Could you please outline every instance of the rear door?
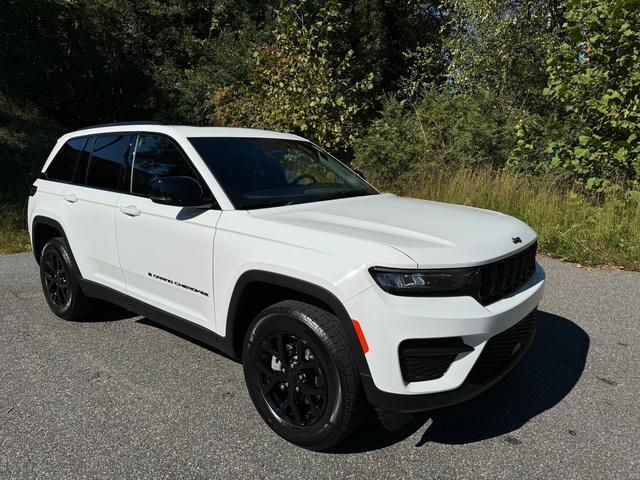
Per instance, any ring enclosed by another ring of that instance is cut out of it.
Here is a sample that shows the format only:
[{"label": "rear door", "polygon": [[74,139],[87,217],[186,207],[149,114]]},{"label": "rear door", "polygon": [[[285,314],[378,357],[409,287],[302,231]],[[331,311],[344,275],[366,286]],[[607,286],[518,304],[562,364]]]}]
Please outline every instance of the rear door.
[{"label": "rear door", "polygon": [[136,140],[136,146],[132,159],[129,191],[119,196],[116,217],[117,239],[121,265],[126,281],[128,294],[139,300],[197,324],[214,330],[213,275],[213,247],[216,224],[221,214],[220,210],[178,207],[153,203],[149,198],[150,184],[154,179],[171,176],[189,176],[199,181],[206,195],[210,195],[207,186],[177,143],[167,136],[150,133],[140,133]]},{"label": "rear door", "polygon": [[115,232],[115,219],[116,205],[125,181],[125,162],[132,151],[132,136],[127,132],[88,136],[74,168],[73,182],[66,184],[61,190],[62,198],[58,204],[57,213],[63,221],[66,235],[81,273],[84,278],[123,292],[126,288],[124,276],[120,268]]}]

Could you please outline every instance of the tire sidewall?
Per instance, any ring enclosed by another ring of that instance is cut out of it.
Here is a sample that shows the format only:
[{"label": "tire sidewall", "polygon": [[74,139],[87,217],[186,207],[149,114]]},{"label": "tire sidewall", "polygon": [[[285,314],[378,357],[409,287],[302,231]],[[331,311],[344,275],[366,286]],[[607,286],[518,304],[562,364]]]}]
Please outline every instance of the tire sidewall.
[{"label": "tire sidewall", "polygon": [[[44,247],[41,253],[40,272],[41,283],[45,298],[52,311],[58,316],[63,317],[72,311],[77,297],[77,293],[79,286],[76,277],[71,258],[62,240],[56,238],[49,241]],[[69,285],[69,291],[71,298],[69,302],[62,308],[55,304],[50,298],[47,289],[44,277],[44,270],[43,261],[46,256],[53,249],[60,257],[64,263],[67,270],[67,281]]]},{"label": "tire sidewall", "polygon": [[[310,318],[297,312],[282,312],[259,316],[250,327],[243,350],[243,362],[245,379],[250,396],[256,408],[266,423],[278,434],[290,442],[309,448],[323,443],[333,435],[335,429],[344,420],[343,381],[339,369],[331,353],[331,349],[321,328]],[[329,393],[325,410],[321,418],[310,427],[298,427],[284,423],[273,413],[263,397],[259,384],[258,372],[255,366],[261,351],[261,340],[275,332],[290,333],[305,339],[320,362],[327,379]]]}]

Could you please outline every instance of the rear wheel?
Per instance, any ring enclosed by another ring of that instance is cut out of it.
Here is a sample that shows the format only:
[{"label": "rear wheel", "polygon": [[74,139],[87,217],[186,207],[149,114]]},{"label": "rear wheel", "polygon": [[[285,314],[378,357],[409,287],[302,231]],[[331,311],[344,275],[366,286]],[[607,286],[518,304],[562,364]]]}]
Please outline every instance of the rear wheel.
[{"label": "rear wheel", "polygon": [[88,313],[94,304],[93,300],[85,296],[80,288],[79,277],[75,274],[76,269],[66,244],[60,236],[48,241],[43,248],[40,259],[40,277],[45,298],[51,309],[56,315],[67,320],[75,320]]},{"label": "rear wheel", "polygon": [[311,450],[321,450],[329,448],[341,442],[359,425],[367,409],[362,407],[362,397],[359,380],[343,330],[336,317],[321,309],[298,301],[284,301],[265,309],[254,321],[245,340],[243,359],[245,378],[250,395],[258,411],[266,422],[278,435],[291,442]]}]

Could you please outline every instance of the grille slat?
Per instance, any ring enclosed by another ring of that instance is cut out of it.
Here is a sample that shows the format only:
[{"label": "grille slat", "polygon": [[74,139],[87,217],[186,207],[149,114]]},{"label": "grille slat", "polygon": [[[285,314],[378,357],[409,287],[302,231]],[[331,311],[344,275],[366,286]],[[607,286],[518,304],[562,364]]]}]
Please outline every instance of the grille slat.
[{"label": "grille slat", "polygon": [[481,304],[486,305],[490,304],[508,295],[523,285],[531,276],[535,270],[535,258],[537,243],[506,259],[479,267],[480,273],[480,284],[478,300]]}]

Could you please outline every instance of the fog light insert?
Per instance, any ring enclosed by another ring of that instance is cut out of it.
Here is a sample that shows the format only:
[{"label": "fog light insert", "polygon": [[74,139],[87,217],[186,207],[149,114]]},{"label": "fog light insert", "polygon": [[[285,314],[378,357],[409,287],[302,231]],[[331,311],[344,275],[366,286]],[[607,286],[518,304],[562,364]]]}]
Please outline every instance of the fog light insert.
[{"label": "fog light insert", "polygon": [[459,336],[433,339],[414,339],[404,340],[399,347],[399,356],[402,375],[405,382],[416,382],[432,380],[442,377],[459,354],[472,351],[473,347],[467,346]]}]

